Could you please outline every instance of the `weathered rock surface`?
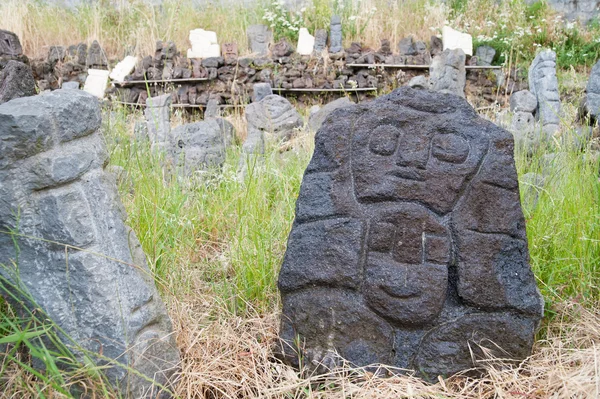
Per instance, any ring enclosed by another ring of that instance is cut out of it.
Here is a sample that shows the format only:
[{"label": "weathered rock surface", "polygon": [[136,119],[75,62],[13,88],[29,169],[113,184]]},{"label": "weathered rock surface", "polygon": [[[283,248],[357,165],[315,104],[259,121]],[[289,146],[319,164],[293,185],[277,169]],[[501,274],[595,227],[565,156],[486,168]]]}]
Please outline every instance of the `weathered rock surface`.
[{"label": "weathered rock surface", "polygon": [[[112,383],[122,388],[124,396],[139,398],[157,398],[160,390],[152,381],[165,385],[178,365],[179,357],[169,319],[136,235],[124,222],[124,211],[118,195],[114,178],[102,170],[108,158],[99,130],[101,119],[98,99],[81,91],[60,90],[38,96],[16,99],[0,106],[0,231],[16,231],[20,235],[0,234],[0,275],[16,284],[14,266],[18,266],[19,283],[32,297],[40,308],[79,346],[103,357],[96,359]],[[16,298],[28,300],[15,290]],[[129,372],[124,366],[132,368],[136,372]]]},{"label": "weathered rock surface", "polygon": [[252,102],[258,102],[260,101],[267,96],[272,95],[273,93],[271,85],[268,83],[256,83],[253,86]]},{"label": "weathered rock surface", "polygon": [[272,46],[271,53],[274,58],[280,58],[289,56],[294,52],[294,48],[286,39],[282,39]]},{"label": "weathered rock surface", "polygon": [[342,31],[341,18],[336,15],[331,17],[330,27],[329,42],[330,40],[329,49],[329,53],[338,53],[343,50],[342,43]]},{"label": "weathered rock surface", "polygon": [[594,123],[598,121],[600,113],[600,61],[598,61],[592,69],[586,88],[585,96],[581,105],[579,112],[579,118],[589,117],[591,122]]},{"label": "weathered rock surface", "polygon": [[298,365],[298,357],[309,370],[336,364],[336,353],[358,366],[380,363],[411,369],[430,380],[477,366],[472,359],[484,357],[481,347],[489,349],[492,355],[518,360],[530,355],[536,328],[543,314],[543,303],[530,268],[524,219],[519,200],[519,190],[513,155],[513,140],[510,133],[479,117],[463,98],[452,95],[404,87],[374,101],[337,110],[328,117],[317,134],[314,155],[305,173],[296,207],[296,214],[278,282],[283,304],[280,333],[282,340],[280,356],[289,364]]},{"label": "weathered rock surface", "polygon": [[79,82],[63,82],[62,86],[61,88],[65,90],[79,90],[80,87]]},{"label": "weathered rock surface", "polygon": [[11,60],[6,65],[6,66],[0,73],[0,104],[4,103],[16,98],[32,96],[36,94],[36,89],[34,77],[30,66],[20,62]]},{"label": "weathered rock surface", "polygon": [[342,97],[325,105],[316,112],[310,115],[309,122],[309,127],[312,131],[316,132],[320,128],[327,116],[337,109],[345,107],[354,104],[346,97]]},{"label": "weathered rock surface", "polygon": [[272,40],[272,33],[268,29],[267,25],[250,25],[247,30],[247,35],[249,43],[249,47],[252,53],[259,55],[268,55],[269,45]]},{"label": "weathered rock surface", "polygon": [[5,68],[8,62],[12,60],[21,62],[25,64],[29,65],[29,60],[23,53],[22,47],[20,41],[18,37],[15,33],[8,31],[0,29],[0,71]]},{"label": "weathered rock surface", "polygon": [[328,35],[327,30],[323,29],[317,29],[315,33],[315,38],[314,51],[315,55],[320,55],[325,48],[326,48],[327,44]]},{"label": "weathered rock surface", "polygon": [[421,41],[415,41],[412,36],[401,39],[398,45],[399,56],[395,57],[394,63],[410,65],[427,65],[431,63],[431,56],[425,43]]},{"label": "weathered rock surface", "polygon": [[425,89],[429,88],[429,83],[426,77],[422,75],[419,75],[414,77],[409,81],[407,85],[410,87],[417,89]]},{"label": "weathered rock surface", "polygon": [[147,122],[148,132],[148,137],[152,143],[161,147],[165,148],[169,142],[171,129],[170,124],[170,120],[172,96],[170,93],[156,97],[147,98],[144,114]]},{"label": "weathered rock surface", "polygon": [[5,30],[0,30],[0,56],[19,56],[23,54],[22,46],[18,37],[15,33]]},{"label": "weathered rock surface", "polygon": [[453,50],[447,49],[434,58],[430,66],[430,75],[429,82],[431,90],[458,95],[465,98],[464,90],[466,82],[466,72],[465,65],[466,57],[464,52],[460,49]]},{"label": "weathered rock surface", "polygon": [[526,90],[522,90],[512,94],[510,98],[510,110],[513,112],[522,112],[533,113],[536,111],[538,103],[536,97],[530,91]]},{"label": "weathered rock surface", "polygon": [[477,66],[490,66],[493,60],[496,53],[496,50],[490,46],[484,45],[477,48],[475,56],[477,57]]},{"label": "weathered rock surface", "polygon": [[554,134],[560,128],[561,107],[558,88],[558,82],[556,74],[556,53],[550,50],[545,50],[538,54],[532,63],[529,69],[529,89],[536,97],[538,105],[535,115],[537,120],[541,122],[545,134],[550,135]]},{"label": "weathered rock surface", "polygon": [[436,36],[431,36],[430,41],[430,46],[431,56],[434,57],[441,54],[443,51],[443,43],[442,39]]},{"label": "weathered rock surface", "polygon": [[249,132],[254,129],[261,131],[276,139],[286,139],[290,138],[295,129],[303,125],[302,119],[297,111],[288,100],[278,95],[269,95],[258,102],[249,104],[245,111]]},{"label": "weathered rock surface", "polygon": [[184,175],[191,175],[196,171],[222,166],[226,159],[226,151],[228,146],[233,142],[235,131],[233,125],[224,119],[219,118],[215,118],[199,122],[182,125],[172,130],[172,141],[173,155],[178,165],[182,168]]}]

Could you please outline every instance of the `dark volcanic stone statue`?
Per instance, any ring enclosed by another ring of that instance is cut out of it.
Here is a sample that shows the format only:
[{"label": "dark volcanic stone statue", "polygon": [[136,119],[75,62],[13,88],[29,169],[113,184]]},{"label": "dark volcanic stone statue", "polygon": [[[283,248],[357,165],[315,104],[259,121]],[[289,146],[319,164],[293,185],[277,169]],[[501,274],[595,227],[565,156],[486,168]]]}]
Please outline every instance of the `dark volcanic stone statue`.
[{"label": "dark volcanic stone statue", "polygon": [[518,182],[513,157],[513,139],[510,133],[479,117],[466,101],[458,96],[404,87],[367,104],[354,105],[337,110],[327,118],[317,134],[314,155],[305,173],[296,207],[296,215],[279,278],[279,287],[283,301],[281,358],[297,367],[299,355],[310,369],[336,365],[336,353],[358,366],[380,363],[416,370],[425,378],[431,379],[474,367],[473,359],[483,358],[482,346],[503,359],[522,359],[530,354],[536,328],[543,314],[543,302],[530,269],[524,219],[519,200]]}]

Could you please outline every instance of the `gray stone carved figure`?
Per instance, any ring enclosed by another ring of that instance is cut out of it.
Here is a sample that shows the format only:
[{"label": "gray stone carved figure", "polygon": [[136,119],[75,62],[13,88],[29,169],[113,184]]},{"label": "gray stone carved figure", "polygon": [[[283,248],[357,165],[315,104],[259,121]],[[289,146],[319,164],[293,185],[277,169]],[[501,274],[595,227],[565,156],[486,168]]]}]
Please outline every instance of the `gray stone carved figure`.
[{"label": "gray stone carved figure", "polygon": [[338,53],[343,50],[342,43],[342,29],[341,20],[340,16],[335,15],[331,17],[330,28],[330,33],[329,38],[330,42],[329,49],[329,53]]},{"label": "gray stone carved figure", "polygon": [[164,150],[168,149],[170,141],[170,131],[171,133],[170,121],[172,98],[172,94],[166,94],[155,97],[149,97],[146,101],[146,107],[144,111],[145,118],[147,122],[148,137],[154,148],[160,148]]},{"label": "gray stone carved figure", "polygon": [[490,66],[494,58],[496,53],[495,49],[490,46],[484,45],[478,47],[476,51],[477,63],[478,66]]},{"label": "gray stone carved figure", "polygon": [[86,64],[89,68],[104,69],[108,66],[108,61],[103,49],[98,42],[99,41],[94,40],[89,49],[87,53]]},{"label": "gray stone carved figure", "polygon": [[[21,292],[27,291],[36,303],[72,340],[64,340],[69,347],[75,341],[74,353],[81,355],[81,347],[89,352],[88,356],[101,366],[111,382],[121,388],[124,397],[135,398],[170,397],[157,384],[167,384],[179,363],[179,354],[165,307],[156,288],[140,244],[134,232],[124,223],[125,213],[119,198],[114,177],[103,170],[108,156],[99,130],[101,121],[100,106],[96,98],[82,91],[59,90],[37,96],[15,99],[0,106],[0,275],[13,283],[7,290],[28,302]],[[9,288],[20,285],[21,291]]]},{"label": "gray stone carved figure", "polygon": [[446,49],[439,55],[434,57],[430,67],[430,75],[429,82],[431,90],[454,94],[462,97],[466,97],[464,93],[466,81],[466,70],[465,66],[466,56],[462,49]]},{"label": "gray stone carved figure", "polygon": [[586,117],[590,117],[590,122],[594,123],[598,121],[600,113],[600,60],[593,66],[586,88],[585,95],[579,109],[579,118],[582,119]]},{"label": "gray stone carved figure", "polygon": [[309,369],[335,366],[339,355],[360,367],[380,363],[413,370],[430,380],[476,366],[472,359],[483,358],[482,346],[504,359],[523,359],[530,354],[536,329],[543,313],[543,303],[530,268],[524,219],[519,200],[519,190],[513,155],[513,139],[510,133],[479,117],[463,98],[452,95],[404,87],[368,103],[338,109],[328,117],[316,135],[314,155],[305,173],[296,207],[296,214],[278,282],[283,304],[280,333],[282,345],[279,355],[288,363],[297,366],[299,357]]},{"label": "gray stone carved figure", "polygon": [[327,30],[323,29],[317,29],[315,33],[315,42],[313,52],[316,55],[320,55],[323,51],[326,48],[328,35]]},{"label": "gray stone carved figure", "polygon": [[203,121],[179,126],[171,131],[172,138],[171,151],[174,159],[184,175],[189,176],[198,171],[222,167],[226,159],[226,155],[227,147],[231,145],[234,139],[235,130],[232,124],[226,120],[221,118],[211,118]]},{"label": "gray stone carved figure", "polygon": [[560,127],[561,108],[556,71],[556,53],[550,50],[545,50],[538,54],[532,63],[529,69],[529,89],[536,97],[538,104],[537,111],[535,115],[537,120],[541,122],[543,132],[547,135],[553,135]]},{"label": "gray stone carved figure", "polygon": [[12,32],[0,29],[0,71],[5,68],[8,62],[12,60],[17,61],[29,65],[29,61],[27,57],[23,54],[23,50],[18,36]]},{"label": "gray stone carved figure", "polygon": [[247,28],[247,32],[249,47],[252,53],[262,56],[267,55],[269,50],[269,46],[272,40],[272,33],[268,29],[267,25],[252,25]]}]

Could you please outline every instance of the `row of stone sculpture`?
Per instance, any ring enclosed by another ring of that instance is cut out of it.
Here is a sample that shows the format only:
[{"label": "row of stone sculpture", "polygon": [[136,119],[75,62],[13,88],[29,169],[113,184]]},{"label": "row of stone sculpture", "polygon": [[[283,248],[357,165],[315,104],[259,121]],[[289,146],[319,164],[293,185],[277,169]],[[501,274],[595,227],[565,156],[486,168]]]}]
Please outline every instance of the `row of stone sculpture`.
[{"label": "row of stone sculpture", "polygon": [[[460,95],[464,89],[464,52],[448,49],[433,60],[441,65],[439,76],[432,72],[429,84],[441,93],[405,88],[370,103],[354,105],[345,100],[312,111],[311,128],[318,130],[315,153],[304,179],[279,283],[284,305],[281,334],[286,345],[278,355],[296,366],[299,358],[308,360],[311,368],[335,365],[337,352],[358,366],[380,362],[419,371],[426,379],[472,367],[472,354],[484,356],[477,346],[492,341],[518,360],[528,355],[543,306],[529,268],[523,218],[519,202],[511,134],[479,118]],[[107,156],[99,131],[100,111],[97,99],[80,91],[57,91],[0,104],[0,197],[0,259],[2,276],[18,288],[27,290],[38,304],[83,349],[117,361],[107,368],[107,375],[131,397],[156,397],[158,386],[141,375],[163,385],[169,381],[179,361],[170,323],[135,235],[123,222],[123,213],[113,178],[104,171]],[[221,166],[235,134],[232,124],[219,117],[215,101],[209,102],[205,120],[170,130],[170,96],[147,99],[145,136],[187,176],[201,168]],[[263,152],[265,139],[287,140],[304,122],[287,99],[273,94],[268,83],[254,87],[254,102],[246,108],[248,131],[240,167]],[[510,105],[515,112],[535,113],[549,135],[555,133],[561,119],[546,120],[546,113],[560,114],[556,101],[558,91],[551,53],[541,53],[532,65],[531,93],[514,94]],[[600,67],[594,67],[582,113],[594,118],[597,113],[596,99]],[[301,336],[304,347],[291,347]]]},{"label": "row of stone sculpture", "polygon": [[[440,54],[450,41],[445,35],[443,39],[432,37],[430,48],[423,42],[415,41],[410,37],[401,40],[398,45],[399,54],[395,55],[389,40],[383,39],[379,50],[365,48],[356,42],[344,50],[341,46],[341,34],[338,18],[333,16],[330,35],[324,29],[317,32],[315,57],[301,57],[286,40],[273,44],[271,40],[272,35],[266,26],[254,25],[248,28],[249,47],[254,53],[253,57],[238,57],[237,45],[233,43],[223,44],[222,57],[209,57],[221,53],[215,34],[199,29],[189,33],[193,45],[189,55],[203,59],[183,57],[172,42],[157,42],[155,54],[138,60],[130,55],[116,65],[110,75],[114,82],[156,80],[195,80],[208,79],[206,83],[183,82],[174,99],[177,103],[195,105],[206,105],[209,99],[216,99],[220,102],[237,103],[249,92],[252,84],[259,82],[270,83],[274,88],[291,89],[340,89],[369,88],[387,90],[405,82],[396,80],[392,72],[377,73],[371,69],[349,67],[348,64],[381,64],[385,63],[427,65],[431,62],[431,57]],[[62,87],[81,86],[86,82],[86,90],[102,98],[106,89],[109,62],[98,42],[94,41],[90,47],[82,43],[68,47],[50,46],[46,60],[37,60],[32,63],[33,74],[40,91]],[[143,85],[127,85],[126,89],[112,90],[113,96],[125,102],[144,104],[149,90]],[[494,56],[494,49],[481,47],[470,62],[487,66]],[[325,62],[322,57],[328,37],[334,62]],[[154,96],[161,94],[161,87],[151,86],[149,95]],[[5,32],[16,45],[20,48],[16,35]],[[11,47],[5,53],[18,51]]]}]

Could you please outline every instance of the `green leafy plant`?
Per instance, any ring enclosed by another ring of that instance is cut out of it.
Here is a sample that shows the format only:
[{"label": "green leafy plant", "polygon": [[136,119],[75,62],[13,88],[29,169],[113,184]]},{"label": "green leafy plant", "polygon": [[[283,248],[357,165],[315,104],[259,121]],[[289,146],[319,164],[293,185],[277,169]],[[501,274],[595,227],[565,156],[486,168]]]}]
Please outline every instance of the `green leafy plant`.
[{"label": "green leafy plant", "polygon": [[264,14],[262,18],[272,30],[274,35],[274,39],[277,40],[284,38],[288,40],[292,43],[295,43],[298,39],[299,30],[302,26],[303,19],[302,16],[304,9],[295,12],[289,11],[285,8],[285,4],[283,0],[276,0],[264,9]]}]

